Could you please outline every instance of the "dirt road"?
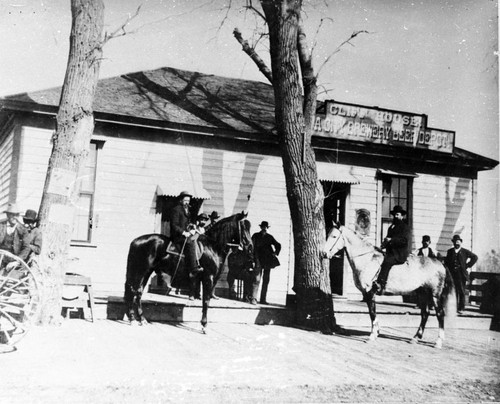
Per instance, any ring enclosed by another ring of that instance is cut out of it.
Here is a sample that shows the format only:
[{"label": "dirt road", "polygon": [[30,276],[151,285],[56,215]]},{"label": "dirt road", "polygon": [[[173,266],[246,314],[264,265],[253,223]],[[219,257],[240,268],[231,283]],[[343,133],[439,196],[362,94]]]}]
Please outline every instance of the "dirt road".
[{"label": "dirt road", "polygon": [[144,327],[133,327],[119,322],[100,320],[94,323],[73,319],[56,328],[35,328],[19,343],[17,352],[0,355],[0,402],[39,403],[59,402],[124,403],[203,402],[207,403],[252,402],[316,403],[327,402],[498,402],[500,398],[500,334],[490,331],[450,330],[442,350],[433,349],[431,343],[437,336],[437,329],[428,330],[425,342],[414,345],[407,343],[414,330],[385,328],[381,338],[372,344],[365,343],[367,330],[346,330],[345,335],[326,335],[287,327],[212,323],[208,335],[202,335],[197,325],[150,324]]}]

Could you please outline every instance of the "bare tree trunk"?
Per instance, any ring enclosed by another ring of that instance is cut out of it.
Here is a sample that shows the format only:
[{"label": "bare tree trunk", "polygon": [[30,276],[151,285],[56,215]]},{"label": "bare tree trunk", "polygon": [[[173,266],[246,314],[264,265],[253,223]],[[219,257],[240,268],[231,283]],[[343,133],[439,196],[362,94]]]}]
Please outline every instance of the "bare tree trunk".
[{"label": "bare tree trunk", "polygon": [[[298,0],[261,0],[269,29],[272,74],[275,97],[275,115],[286,181],[287,195],[293,223],[295,262],[295,273],[294,290],[297,296],[297,316],[296,320],[299,325],[330,332],[336,327],[329,281],[329,273],[327,263],[320,256],[320,249],[325,239],[325,229],[323,209],[323,191],[317,177],[316,162],[314,152],[311,146],[312,122],[315,114],[316,98],[316,82],[310,61],[304,54],[303,33],[300,27],[302,2]],[[303,81],[301,86],[301,73]]]},{"label": "bare tree trunk", "polygon": [[102,53],[102,42],[104,7],[102,0],[71,0],[72,19],[69,58],[57,116],[56,131],[53,137],[53,148],[50,158],[40,209],[41,230],[43,235],[43,246],[40,258],[40,266],[43,277],[43,302],[40,322],[43,324],[60,323],[62,289],[73,225],[74,202],[78,196],[76,184],[80,168],[88,154],[90,141],[94,126],[92,105],[97,84]]}]

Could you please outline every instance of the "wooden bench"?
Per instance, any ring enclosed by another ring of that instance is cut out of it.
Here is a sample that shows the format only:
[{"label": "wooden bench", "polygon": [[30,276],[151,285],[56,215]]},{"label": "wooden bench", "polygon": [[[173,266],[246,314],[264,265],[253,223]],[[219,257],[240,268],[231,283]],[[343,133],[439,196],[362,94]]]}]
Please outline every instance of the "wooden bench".
[{"label": "wooden bench", "polygon": [[[63,297],[62,308],[66,310],[66,318],[68,318],[72,309],[82,309],[84,317],[85,318],[89,317],[93,323],[94,307],[94,301],[91,278],[77,274],[71,273],[66,273],[64,279],[64,287],[75,287],[76,295],[70,295],[65,296],[63,290]],[[82,290],[78,290],[80,286]]]}]

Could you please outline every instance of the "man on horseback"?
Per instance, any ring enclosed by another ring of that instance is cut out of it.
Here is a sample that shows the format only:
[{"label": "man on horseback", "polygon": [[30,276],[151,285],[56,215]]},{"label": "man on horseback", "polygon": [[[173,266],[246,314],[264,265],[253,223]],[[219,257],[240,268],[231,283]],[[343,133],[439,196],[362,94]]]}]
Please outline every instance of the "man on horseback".
[{"label": "man on horseback", "polygon": [[408,257],[410,251],[409,246],[411,239],[411,233],[408,225],[404,223],[403,218],[406,214],[406,212],[401,206],[396,205],[390,213],[393,217],[393,222],[389,228],[386,237],[383,241],[381,247],[386,249],[386,253],[377,279],[373,284],[373,291],[380,295],[384,292],[389,272],[393,265],[402,264],[405,262]]},{"label": "man on horseback", "polygon": [[172,208],[170,224],[171,236],[174,243],[180,246],[181,250],[186,258],[186,267],[191,274],[195,274],[203,271],[203,268],[199,264],[196,254],[196,243],[191,236],[193,235],[192,230],[193,225],[189,208],[192,195],[191,195],[186,191],[182,191],[179,196],[179,204]]}]

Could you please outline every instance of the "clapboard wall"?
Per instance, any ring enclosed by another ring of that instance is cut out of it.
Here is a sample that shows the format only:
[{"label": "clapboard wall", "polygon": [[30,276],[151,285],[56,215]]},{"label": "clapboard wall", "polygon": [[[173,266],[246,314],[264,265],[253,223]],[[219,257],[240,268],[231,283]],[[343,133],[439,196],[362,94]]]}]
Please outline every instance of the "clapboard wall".
[{"label": "clapboard wall", "polygon": [[[202,210],[208,213],[216,209],[223,217],[245,210],[252,225],[252,233],[259,230],[258,224],[264,219],[271,223],[270,231],[282,245],[281,266],[272,271],[269,295],[272,301],[283,301],[293,285],[293,245],[290,214],[286,194],[282,162],[273,146],[255,146],[243,141],[237,142],[221,139],[201,139],[171,132],[153,133],[148,128],[97,125],[94,137],[99,142],[92,241],[71,246],[70,271],[91,276],[96,290],[104,292],[122,293],[125,277],[126,259],[130,242],[139,235],[161,231],[161,217],[156,208],[158,186],[167,193],[169,184],[185,181],[186,189],[190,189],[190,180],[200,184],[212,197],[203,203]],[[413,182],[412,222],[413,226],[413,248],[419,248],[422,234],[431,235],[434,248],[443,253],[450,247],[450,239],[454,233],[461,233],[465,246],[470,247],[472,243],[474,180],[418,173]],[[13,191],[12,183],[16,184],[16,199],[21,209],[38,209],[44,184],[53,130],[42,125],[21,126],[9,133],[0,144],[0,163],[2,179],[1,197],[3,203]],[[346,226],[355,227],[356,209],[367,209],[371,215],[371,229],[368,240],[377,246],[380,242],[380,211],[381,183],[375,168],[365,167],[361,158],[359,164],[348,166],[348,171],[359,180],[358,184],[351,184],[346,203]],[[346,262],[344,278],[346,294],[355,293],[350,270]],[[19,156],[14,181],[10,178],[11,155]],[[218,285],[225,287],[225,277]],[[17,141],[19,152],[14,151]]]}]

